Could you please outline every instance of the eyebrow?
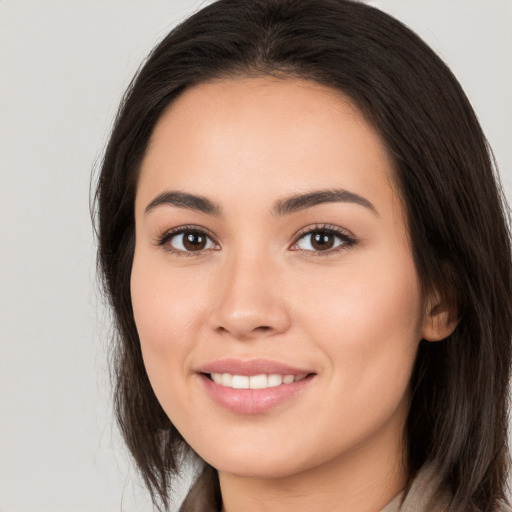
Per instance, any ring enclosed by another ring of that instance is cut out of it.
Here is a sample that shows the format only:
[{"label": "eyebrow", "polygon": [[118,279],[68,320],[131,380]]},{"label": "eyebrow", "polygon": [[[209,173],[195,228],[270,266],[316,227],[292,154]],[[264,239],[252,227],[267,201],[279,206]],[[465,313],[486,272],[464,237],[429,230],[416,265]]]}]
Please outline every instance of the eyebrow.
[{"label": "eyebrow", "polygon": [[322,204],[339,202],[346,203],[353,203],[362,206],[371,210],[374,214],[378,216],[378,212],[372,203],[365,198],[359,195],[343,189],[336,189],[332,190],[321,190],[303,194],[299,194],[277,201],[272,212],[275,215],[284,215],[289,214]]},{"label": "eyebrow", "polygon": [[215,216],[220,216],[222,212],[221,208],[208,198],[201,196],[178,191],[167,191],[154,198],[145,209],[146,214],[157,207],[163,205],[169,205],[192,210]]},{"label": "eyebrow", "polygon": [[[379,217],[378,212],[372,203],[365,198],[359,195],[343,189],[328,189],[315,191],[303,194],[297,194],[277,201],[272,210],[272,215],[283,216],[323,204],[340,202],[357,204],[366,208]],[[215,216],[222,216],[222,208],[217,204],[206,197],[179,191],[166,191],[153,199],[145,209],[146,214],[160,205],[170,205],[195,211]]]}]

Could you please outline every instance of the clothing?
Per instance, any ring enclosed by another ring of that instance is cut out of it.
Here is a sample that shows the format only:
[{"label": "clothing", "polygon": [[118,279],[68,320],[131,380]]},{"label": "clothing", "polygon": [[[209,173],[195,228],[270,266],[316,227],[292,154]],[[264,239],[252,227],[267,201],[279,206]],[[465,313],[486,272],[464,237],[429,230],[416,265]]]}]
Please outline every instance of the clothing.
[{"label": "clothing", "polygon": [[380,512],[443,512],[448,509],[450,498],[448,491],[441,491],[438,495],[434,496],[434,491],[438,486],[438,479],[433,467],[427,466],[421,470],[413,482],[410,489],[405,498],[404,502],[402,503],[404,492],[402,492],[393,498]]},{"label": "clothing", "polygon": [[[448,512],[451,496],[449,491],[441,486],[440,491],[436,493],[435,489],[439,488],[439,476],[432,466],[427,466],[421,470],[413,481],[410,489],[404,500],[404,491],[395,496],[380,512]],[[188,511],[209,512],[216,512],[222,509],[212,505],[215,500],[211,498],[195,508],[181,508],[180,512]],[[512,507],[503,504],[498,509],[499,512],[512,512]]]},{"label": "clothing", "polygon": [[[428,466],[421,470],[413,482],[410,490],[401,504],[405,493],[403,492],[394,497],[380,512],[444,512],[448,510],[450,501],[450,492],[446,489],[441,488],[440,492],[436,495],[434,489],[438,488],[439,481],[433,466]],[[499,509],[500,512],[512,512],[512,508],[506,505],[502,505]]]}]

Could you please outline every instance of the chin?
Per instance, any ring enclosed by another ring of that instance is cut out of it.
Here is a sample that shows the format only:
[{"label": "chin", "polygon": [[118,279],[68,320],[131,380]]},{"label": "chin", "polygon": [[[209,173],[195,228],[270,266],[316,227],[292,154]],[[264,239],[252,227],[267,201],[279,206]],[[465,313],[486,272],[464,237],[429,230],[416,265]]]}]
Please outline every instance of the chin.
[{"label": "chin", "polygon": [[222,473],[234,475],[245,478],[273,479],[280,478],[285,478],[301,472],[311,465],[315,466],[315,461],[303,460],[295,451],[293,455],[285,451],[271,447],[267,450],[262,449],[256,443],[248,447],[232,447],[219,446],[215,453],[207,453],[204,457],[199,453],[206,462]]},{"label": "chin", "polygon": [[277,479],[289,477],[295,475],[301,471],[297,466],[291,466],[284,461],[273,462],[268,460],[254,461],[250,462],[246,461],[223,461],[215,467],[218,472],[237,476],[241,478],[262,479]]}]

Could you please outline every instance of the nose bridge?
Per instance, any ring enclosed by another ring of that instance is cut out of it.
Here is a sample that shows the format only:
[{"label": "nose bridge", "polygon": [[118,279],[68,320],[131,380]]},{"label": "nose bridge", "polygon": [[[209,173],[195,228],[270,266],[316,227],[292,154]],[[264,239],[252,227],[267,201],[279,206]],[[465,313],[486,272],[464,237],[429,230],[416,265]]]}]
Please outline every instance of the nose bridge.
[{"label": "nose bridge", "polygon": [[269,250],[256,249],[251,247],[239,248],[232,252],[222,263],[222,270],[219,271],[212,315],[213,328],[219,331],[228,332],[238,338],[246,338],[264,334],[268,335],[283,331],[289,326],[289,319],[285,299],[278,287],[279,267]]}]

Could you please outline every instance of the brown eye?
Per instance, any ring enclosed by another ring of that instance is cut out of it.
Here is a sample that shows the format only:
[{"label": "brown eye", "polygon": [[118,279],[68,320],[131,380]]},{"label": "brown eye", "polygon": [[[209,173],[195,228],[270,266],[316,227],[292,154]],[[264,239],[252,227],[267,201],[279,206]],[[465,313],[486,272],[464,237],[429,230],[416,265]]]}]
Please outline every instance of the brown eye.
[{"label": "brown eye", "polygon": [[185,249],[191,251],[205,249],[207,241],[207,237],[201,233],[197,232],[189,232],[183,234],[183,245]]},{"label": "brown eye", "polygon": [[343,248],[353,245],[355,240],[343,232],[333,229],[335,228],[325,229],[317,229],[311,230],[303,234],[294,245],[297,249],[307,252],[330,252],[332,249]]},{"label": "brown eye", "polygon": [[311,243],[312,247],[316,250],[323,250],[330,249],[334,246],[335,242],[335,235],[331,233],[318,232],[311,235]]},{"label": "brown eye", "polygon": [[206,233],[196,230],[186,230],[167,236],[164,242],[172,252],[197,252],[215,248],[215,244]]}]

